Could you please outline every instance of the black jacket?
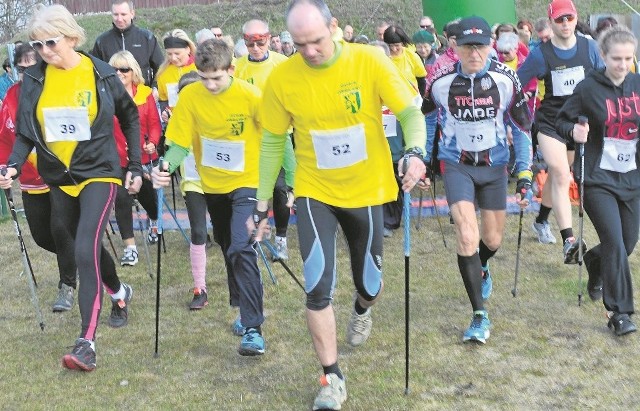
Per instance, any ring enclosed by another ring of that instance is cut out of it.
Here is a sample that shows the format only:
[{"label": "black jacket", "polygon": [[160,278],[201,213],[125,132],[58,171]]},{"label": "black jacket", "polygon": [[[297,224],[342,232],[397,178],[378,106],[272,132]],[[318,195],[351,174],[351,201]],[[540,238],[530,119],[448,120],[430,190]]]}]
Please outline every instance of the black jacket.
[{"label": "black jacket", "polygon": [[114,26],[109,30],[99,35],[90,54],[106,62],[117,52],[124,50],[131,52],[141,68],[144,79],[147,86],[151,86],[158,69],[164,60],[164,55],[153,33],[148,30],[137,27],[132,23],[126,30],[121,30]]},{"label": "black jacket", "polygon": [[39,172],[47,184],[52,186],[73,185],[78,184],[89,178],[122,178],[119,158],[113,133],[114,115],[118,118],[127,141],[129,162],[128,169],[135,176],[141,176],[140,130],[138,108],[125,89],[112,67],[97,59],[89,56],[93,62],[96,84],[98,111],[91,127],[91,139],[79,142],[73,153],[69,168],[64,165],[61,160],[49,150],[44,140],[36,114],[36,109],[46,79],[44,74],[47,63],[43,62],[36,64],[25,71],[21,88],[17,117],[16,140],[8,164],[15,165],[18,172],[34,146],[37,151],[38,159],[37,163]]},{"label": "black jacket", "polygon": [[[555,125],[558,133],[566,139],[572,141],[572,130],[579,116],[586,116],[589,121],[589,130],[588,139],[584,146],[585,176],[585,186],[597,186],[625,198],[640,195],[640,147],[636,144],[635,162],[639,168],[623,173],[602,169],[600,166],[603,153],[604,137],[625,140],[639,139],[640,133],[640,75],[629,73],[618,87],[604,74],[604,69],[592,71],[578,84],[559,112]],[[576,149],[574,168],[574,175],[578,178],[580,167],[580,155]],[[629,159],[622,158],[618,161],[628,161]]]}]

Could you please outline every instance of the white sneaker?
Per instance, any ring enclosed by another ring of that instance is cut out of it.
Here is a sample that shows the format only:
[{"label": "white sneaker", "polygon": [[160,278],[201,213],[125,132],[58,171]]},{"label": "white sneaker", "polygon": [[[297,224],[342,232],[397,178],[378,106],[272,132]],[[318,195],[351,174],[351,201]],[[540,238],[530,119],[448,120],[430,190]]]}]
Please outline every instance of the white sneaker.
[{"label": "white sneaker", "polygon": [[342,404],[347,398],[346,384],[344,380],[339,378],[335,373],[331,373],[322,376],[320,380],[322,387],[319,392],[314,401],[313,410],[340,410]]},{"label": "white sneaker", "polygon": [[136,249],[128,247],[124,248],[124,253],[120,260],[121,266],[125,266],[126,265],[130,266],[134,266],[137,264],[138,260],[138,253]]},{"label": "white sneaker", "polygon": [[277,254],[279,259],[286,260],[288,259],[288,254],[287,239],[286,237],[282,237],[276,236],[275,239],[275,245]]},{"label": "white sneaker", "polygon": [[371,332],[372,326],[371,308],[368,308],[364,314],[360,315],[354,309],[348,324],[346,338],[348,344],[355,347],[364,343],[369,337]]},{"label": "white sneaker", "polygon": [[543,223],[538,223],[534,221],[531,227],[537,236],[540,243],[545,244],[556,244],[556,239],[552,234],[550,225],[548,221],[544,221]]}]

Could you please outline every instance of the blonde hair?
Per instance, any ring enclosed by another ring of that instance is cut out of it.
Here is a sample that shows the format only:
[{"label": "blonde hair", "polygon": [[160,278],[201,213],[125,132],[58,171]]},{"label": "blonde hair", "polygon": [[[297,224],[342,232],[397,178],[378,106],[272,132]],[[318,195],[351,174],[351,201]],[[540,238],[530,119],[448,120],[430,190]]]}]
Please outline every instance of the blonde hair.
[{"label": "blonde hair", "polygon": [[616,25],[607,29],[600,34],[598,41],[599,47],[603,55],[607,55],[614,45],[628,43],[633,45],[635,50],[638,44],[638,42],[634,34],[626,27],[620,25]]},{"label": "blonde hair", "polygon": [[45,37],[57,34],[76,40],[75,47],[80,47],[86,40],[85,30],[77,23],[73,16],[64,6],[56,4],[57,5],[45,6],[41,4],[34,8],[34,12],[27,27],[27,34],[31,40],[35,40],[39,37]]},{"label": "blonde hair", "polygon": [[[164,46],[164,42],[167,38],[174,37],[183,40],[188,43],[188,47],[190,51],[190,56],[195,56],[196,49],[196,45],[192,41],[184,30],[180,29],[175,29],[168,32],[161,38]],[[165,54],[165,59],[159,68],[157,73],[156,78],[165,70],[170,63],[168,58]]]},{"label": "blonde hair", "polygon": [[132,82],[135,85],[144,84],[144,78],[140,67],[133,55],[128,51],[125,50],[115,53],[109,60],[108,64],[115,68],[116,67],[122,68],[127,67],[131,68],[133,73]]}]

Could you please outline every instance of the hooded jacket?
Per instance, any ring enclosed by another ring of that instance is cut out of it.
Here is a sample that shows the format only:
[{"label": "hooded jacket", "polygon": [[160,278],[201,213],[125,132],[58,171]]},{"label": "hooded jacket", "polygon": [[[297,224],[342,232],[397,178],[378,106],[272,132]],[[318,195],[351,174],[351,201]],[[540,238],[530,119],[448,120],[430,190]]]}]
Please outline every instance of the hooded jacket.
[{"label": "hooded jacket", "polygon": [[138,109],[111,66],[89,55],[94,66],[98,109],[96,117],[90,128],[91,136],[89,140],[79,142],[74,151],[68,169],[62,161],[49,150],[42,135],[41,128],[36,116],[36,108],[44,87],[46,63],[42,62],[31,67],[24,72],[17,117],[16,140],[7,164],[20,171],[34,145],[38,156],[38,171],[48,185],[55,186],[75,185],[91,178],[121,178],[121,169],[114,134],[114,126],[113,115],[117,116],[127,140],[129,161],[128,169],[135,176],[141,176],[140,131]]},{"label": "hooded jacket", "polygon": [[[604,74],[604,69],[591,71],[584,80],[579,83],[560,111],[555,124],[559,134],[568,140],[573,140],[572,133],[574,124],[578,123],[578,116],[586,116],[589,121],[589,130],[588,139],[584,147],[585,175],[584,186],[597,186],[625,198],[640,195],[640,170],[636,169],[623,173],[600,168],[605,136],[613,139],[630,140],[638,139],[640,123],[640,75],[629,73],[618,87]],[[635,163],[640,168],[640,153],[636,142]],[[580,170],[580,156],[576,152],[574,170]]]}]

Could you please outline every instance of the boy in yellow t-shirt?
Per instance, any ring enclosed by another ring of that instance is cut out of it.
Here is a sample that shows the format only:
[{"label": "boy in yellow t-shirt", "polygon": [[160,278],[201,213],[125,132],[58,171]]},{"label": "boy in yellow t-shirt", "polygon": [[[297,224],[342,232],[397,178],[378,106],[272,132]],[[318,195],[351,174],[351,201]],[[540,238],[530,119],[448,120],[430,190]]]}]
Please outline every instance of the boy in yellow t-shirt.
[{"label": "boy in yellow t-shirt", "polygon": [[220,245],[227,265],[230,269],[229,287],[238,287],[240,314],[245,331],[238,351],[241,355],[250,356],[263,354],[265,350],[261,327],[264,320],[263,311],[263,291],[253,243],[245,227],[245,222],[252,214],[258,182],[258,157],[261,139],[258,111],[261,93],[258,88],[246,82],[235,80],[231,75],[232,50],[223,40],[211,39],[200,44],[196,52],[195,63],[201,81],[189,85],[180,91],[180,98],[174,110],[166,132],[167,139],[171,144],[164,160],[168,163],[168,172],[159,171],[158,167],[154,168],[152,178],[155,187],[169,186],[170,175],[182,162],[192,148],[210,216],[215,229],[214,233],[216,242]]}]

